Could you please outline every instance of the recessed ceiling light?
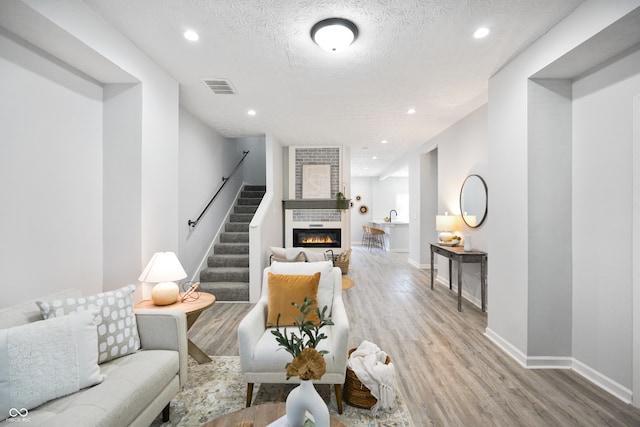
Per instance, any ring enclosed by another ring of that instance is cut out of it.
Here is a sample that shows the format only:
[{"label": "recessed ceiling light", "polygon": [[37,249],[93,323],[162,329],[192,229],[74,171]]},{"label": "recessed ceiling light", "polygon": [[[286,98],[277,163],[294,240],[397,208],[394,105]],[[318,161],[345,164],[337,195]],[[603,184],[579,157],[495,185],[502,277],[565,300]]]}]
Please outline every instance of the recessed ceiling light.
[{"label": "recessed ceiling light", "polygon": [[339,51],[346,48],[355,41],[358,35],[358,28],[354,23],[348,20],[340,18],[329,18],[316,23],[311,29],[311,39],[323,49],[330,52]]},{"label": "recessed ceiling light", "polygon": [[372,156],[372,159],[375,160],[377,159],[377,156]]},{"label": "recessed ceiling light", "polygon": [[254,110],[248,110],[247,114],[251,116],[255,116],[256,115],[256,111]]},{"label": "recessed ceiling light", "polygon": [[410,108],[407,110],[407,114],[412,114],[416,113],[416,110],[414,108]]},{"label": "recessed ceiling light", "polygon": [[381,143],[384,144],[388,143],[388,141],[386,140],[382,140]]},{"label": "recessed ceiling light", "polygon": [[480,27],[473,33],[474,38],[478,39],[486,37],[490,32],[490,28],[486,27]]},{"label": "recessed ceiling light", "polygon": [[196,32],[191,30],[188,30],[183,33],[183,34],[186,39],[190,41],[195,41],[199,40],[199,36]]}]

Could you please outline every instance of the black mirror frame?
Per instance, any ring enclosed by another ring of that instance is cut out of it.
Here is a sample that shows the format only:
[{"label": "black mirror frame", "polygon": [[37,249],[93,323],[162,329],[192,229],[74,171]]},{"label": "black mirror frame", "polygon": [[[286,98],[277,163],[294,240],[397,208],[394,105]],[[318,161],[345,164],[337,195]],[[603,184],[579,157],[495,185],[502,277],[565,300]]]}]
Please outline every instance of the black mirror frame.
[{"label": "black mirror frame", "polygon": [[[459,198],[459,205],[462,218],[465,224],[471,228],[477,228],[482,225],[486,218],[488,214],[488,188],[486,183],[484,179],[479,175],[475,174],[471,174],[465,178],[461,187]],[[485,209],[483,214],[479,222],[475,225],[470,225],[465,219],[463,214],[464,212],[462,205],[462,193],[467,180],[472,177],[476,177],[479,178],[484,188],[485,192]]]}]

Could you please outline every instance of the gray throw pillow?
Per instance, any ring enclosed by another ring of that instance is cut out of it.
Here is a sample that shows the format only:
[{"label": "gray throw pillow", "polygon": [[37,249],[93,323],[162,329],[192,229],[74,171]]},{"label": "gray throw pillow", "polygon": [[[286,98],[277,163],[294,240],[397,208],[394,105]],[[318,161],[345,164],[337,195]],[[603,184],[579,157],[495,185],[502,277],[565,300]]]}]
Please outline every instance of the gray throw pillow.
[{"label": "gray throw pillow", "polygon": [[132,284],[116,290],[85,297],[67,298],[46,302],[37,301],[44,319],[52,318],[96,308],[99,310],[96,320],[98,336],[98,364],[135,352],[140,349],[140,344],[133,304],[132,294],[136,287]]}]

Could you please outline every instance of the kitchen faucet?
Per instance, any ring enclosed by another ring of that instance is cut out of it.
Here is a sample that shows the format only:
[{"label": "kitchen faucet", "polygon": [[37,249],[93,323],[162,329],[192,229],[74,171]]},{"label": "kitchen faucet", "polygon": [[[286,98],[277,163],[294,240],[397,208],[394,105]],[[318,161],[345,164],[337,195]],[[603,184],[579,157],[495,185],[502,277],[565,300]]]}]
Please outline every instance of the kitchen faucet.
[{"label": "kitchen faucet", "polygon": [[389,222],[391,222],[391,214],[393,211],[396,215],[396,218],[398,214],[396,210],[395,209],[391,209],[393,210],[390,210],[389,217]]}]

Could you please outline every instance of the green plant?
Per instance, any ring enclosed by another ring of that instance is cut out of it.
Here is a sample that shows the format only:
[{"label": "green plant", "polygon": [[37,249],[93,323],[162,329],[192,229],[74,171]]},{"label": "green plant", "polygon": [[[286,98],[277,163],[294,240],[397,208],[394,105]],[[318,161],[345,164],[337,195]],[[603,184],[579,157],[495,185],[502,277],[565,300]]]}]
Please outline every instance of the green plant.
[{"label": "green plant", "polygon": [[[288,333],[286,326],[281,333],[279,324],[280,314],[278,314],[276,322],[276,329],[270,332],[275,336],[279,345],[280,345],[295,358],[301,353],[304,348],[316,348],[319,342],[327,338],[326,334],[322,333],[321,330],[324,326],[333,325],[332,321],[325,316],[328,308],[325,305],[321,311],[317,306],[315,300],[305,297],[301,306],[294,302],[291,303],[301,312],[301,316],[294,317],[294,326],[298,328],[298,334],[293,332]],[[317,314],[319,321],[316,323],[306,318],[312,311]],[[321,350],[319,354],[327,354],[327,350]]]},{"label": "green plant", "polygon": [[338,212],[347,208],[347,204],[345,203],[346,199],[343,193],[339,191],[336,195],[336,208]]}]

